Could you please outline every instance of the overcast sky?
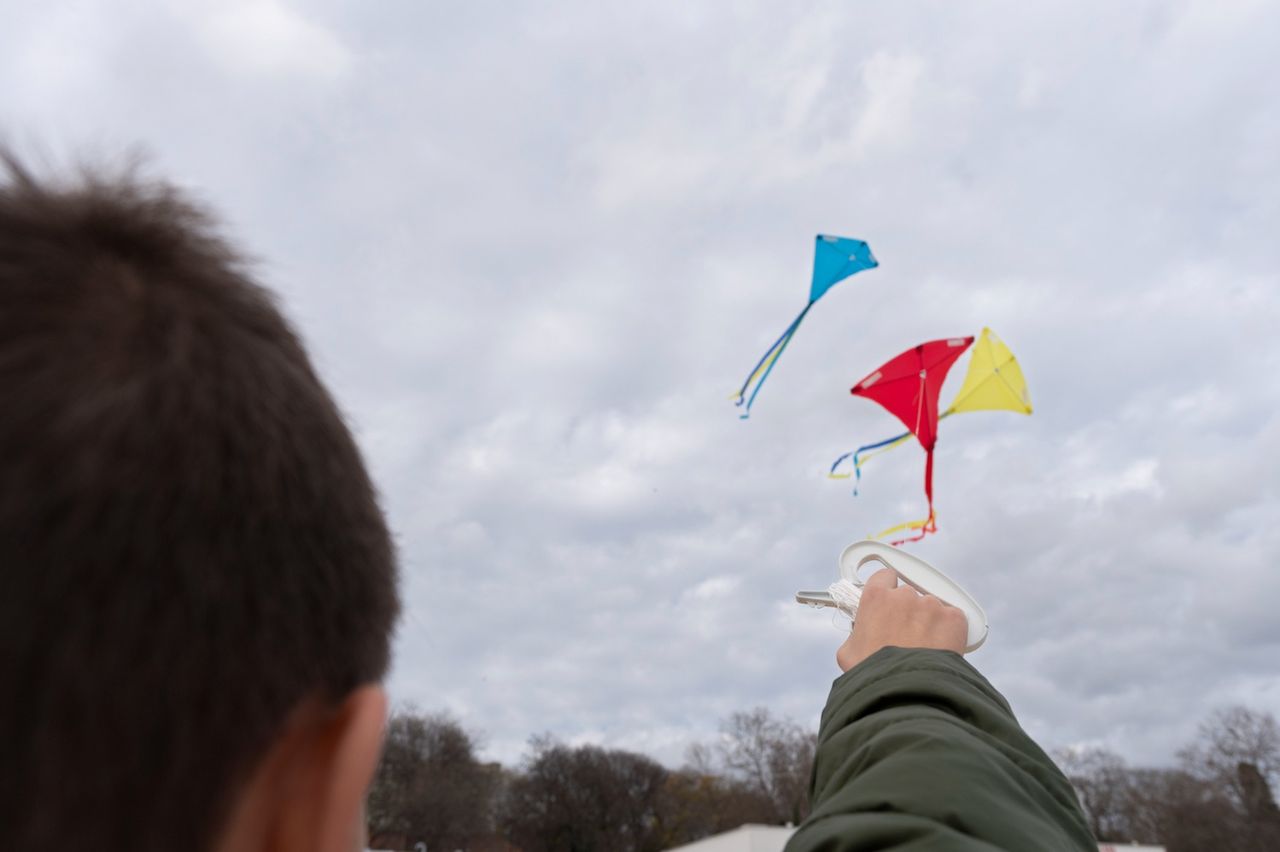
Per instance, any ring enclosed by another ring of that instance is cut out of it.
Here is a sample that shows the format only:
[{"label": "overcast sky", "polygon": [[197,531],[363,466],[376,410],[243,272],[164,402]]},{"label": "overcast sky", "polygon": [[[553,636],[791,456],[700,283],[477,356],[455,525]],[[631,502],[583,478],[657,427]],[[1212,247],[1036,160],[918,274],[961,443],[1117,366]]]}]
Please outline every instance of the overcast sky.
[{"label": "overcast sky", "polygon": [[[390,684],[394,700],[450,711],[483,736],[489,757],[514,762],[533,733],[646,751],[674,764],[727,713],[761,704],[816,728],[841,637],[828,616],[793,604],[795,589],[829,584],[840,548],[873,530],[923,514],[921,450],[909,446],[871,464],[859,498],[823,475],[836,454],[896,432],[896,420],[848,388],[883,360],[920,341],[993,329],[1014,349],[1028,378],[1035,414],[975,413],[942,424],[934,471],[940,533],[915,547],[986,605],[992,634],[973,658],[1044,745],[1103,744],[1135,762],[1167,761],[1213,707],[1238,702],[1280,714],[1280,248],[1279,6],[1262,2],[542,2],[0,2],[0,134],[56,165],[142,147],[161,173],[214,206],[298,323],[369,456],[402,551],[405,607]],[[727,397],[806,300],[815,232],[867,239],[882,265],[838,285],[811,313],[744,423]]]}]

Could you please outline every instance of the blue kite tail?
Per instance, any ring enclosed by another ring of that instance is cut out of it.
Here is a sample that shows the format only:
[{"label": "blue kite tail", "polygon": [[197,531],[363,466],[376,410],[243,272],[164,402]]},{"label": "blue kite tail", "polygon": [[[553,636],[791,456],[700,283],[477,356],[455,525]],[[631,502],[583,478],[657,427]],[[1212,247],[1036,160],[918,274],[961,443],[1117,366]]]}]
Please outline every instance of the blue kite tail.
[{"label": "blue kite tail", "polygon": [[[813,304],[811,300],[775,342],[764,354],[746,378],[736,395],[735,405],[741,407],[745,405],[745,411],[740,415],[740,419],[749,419],[751,408],[757,395]],[[748,397],[747,393],[754,382],[754,387]]]},{"label": "blue kite tail", "polygon": [[858,497],[861,477],[861,454],[881,448],[899,441],[911,433],[907,432],[875,443],[862,446],[852,453],[854,469],[855,481],[853,495]]},{"label": "blue kite tail", "polygon": [[840,465],[844,460],[852,457],[855,453],[847,452],[838,457],[832,464],[827,477],[834,479],[844,479],[849,478],[852,474],[837,474],[836,472]]}]

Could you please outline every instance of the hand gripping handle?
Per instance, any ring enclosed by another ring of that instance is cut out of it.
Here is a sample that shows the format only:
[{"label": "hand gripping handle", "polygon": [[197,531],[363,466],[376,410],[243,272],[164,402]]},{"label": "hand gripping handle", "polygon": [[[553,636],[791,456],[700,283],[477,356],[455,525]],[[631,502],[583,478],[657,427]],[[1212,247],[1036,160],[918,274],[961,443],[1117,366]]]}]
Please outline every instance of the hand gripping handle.
[{"label": "hand gripping handle", "polygon": [[841,577],[859,588],[865,584],[857,573],[867,562],[877,562],[895,572],[903,582],[923,594],[930,594],[964,612],[968,626],[966,653],[975,650],[983,644],[988,634],[988,621],[985,613],[977,601],[955,582],[925,561],[902,550],[875,540],[864,540],[848,545],[841,554],[838,561]]}]

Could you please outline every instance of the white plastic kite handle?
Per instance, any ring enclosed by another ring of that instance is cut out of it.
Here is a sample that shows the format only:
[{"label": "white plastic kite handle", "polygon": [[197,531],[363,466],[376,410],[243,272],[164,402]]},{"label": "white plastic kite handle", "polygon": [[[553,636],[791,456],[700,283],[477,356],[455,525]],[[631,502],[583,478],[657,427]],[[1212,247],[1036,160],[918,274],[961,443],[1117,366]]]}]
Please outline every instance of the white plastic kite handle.
[{"label": "white plastic kite handle", "polygon": [[837,607],[855,619],[864,581],[859,576],[860,569],[869,562],[876,562],[894,571],[903,582],[923,594],[929,594],[962,611],[966,617],[968,628],[966,652],[974,651],[984,643],[988,633],[988,621],[985,613],[977,601],[955,582],[925,561],[902,550],[875,540],[862,540],[845,547],[838,560],[841,579],[831,585],[828,592],[802,592],[797,594],[797,600],[812,605]]}]

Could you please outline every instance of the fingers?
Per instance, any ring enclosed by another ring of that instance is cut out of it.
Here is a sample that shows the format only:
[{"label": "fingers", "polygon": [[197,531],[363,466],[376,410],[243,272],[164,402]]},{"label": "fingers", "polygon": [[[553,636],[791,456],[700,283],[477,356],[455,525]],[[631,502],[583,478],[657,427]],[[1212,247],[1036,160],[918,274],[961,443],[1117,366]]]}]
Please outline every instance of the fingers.
[{"label": "fingers", "polygon": [[890,569],[883,569],[874,573],[866,582],[852,633],[837,651],[837,664],[846,671],[883,647],[920,648],[952,651],[963,654],[967,635],[967,621],[963,612],[932,595],[918,593],[918,589],[899,583],[900,577]]},{"label": "fingers", "polygon": [[896,572],[889,568],[882,568],[874,573],[867,581],[865,585],[865,589],[892,589],[898,587],[898,576]]}]

